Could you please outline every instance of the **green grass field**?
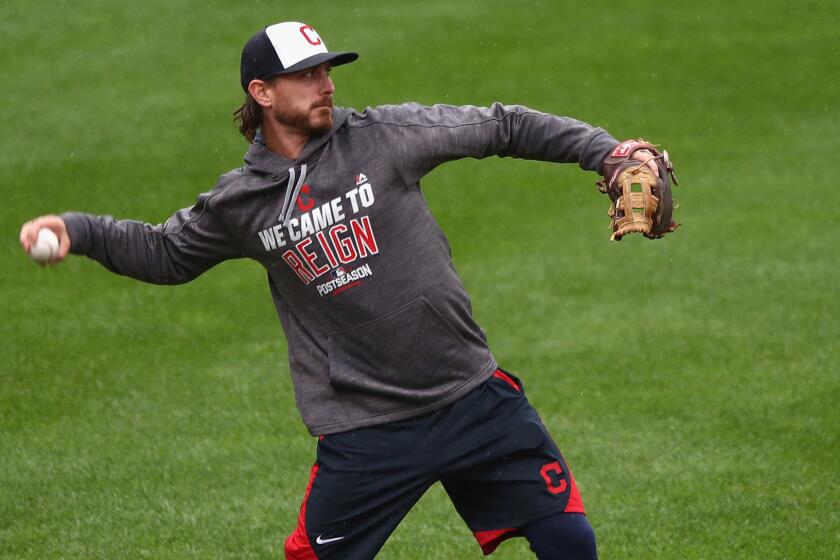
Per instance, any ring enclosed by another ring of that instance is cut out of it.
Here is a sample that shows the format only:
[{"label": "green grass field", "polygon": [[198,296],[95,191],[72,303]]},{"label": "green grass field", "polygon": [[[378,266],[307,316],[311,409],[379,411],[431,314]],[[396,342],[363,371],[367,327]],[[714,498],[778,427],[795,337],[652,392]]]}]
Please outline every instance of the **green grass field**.
[{"label": "green grass field", "polygon": [[[374,2],[237,2],[177,0],[141,2],[11,0],[0,4],[0,170],[0,559],[281,558],[283,538],[293,529],[315,448],[295,409],[282,334],[261,268],[253,262],[227,262],[185,287],[155,287],[109,274],[96,263],[77,257],[52,270],[35,267],[17,245],[19,224],[37,215],[73,209],[158,222],[211,187],[220,173],[240,165],[245,146],[229,116],[241,100],[237,64],[242,44],[261,25],[288,18],[312,23],[333,49],[358,49],[360,62],[334,70],[338,104],[352,107],[407,101],[486,104],[499,100],[581,118],[623,137],[640,135],[664,144],[677,164],[680,231],[664,240],[608,242],[606,200],[578,167],[499,159],[449,163],[425,178],[424,191],[452,243],[455,260],[498,361],[524,378],[530,397],[574,468],[604,559],[840,559],[840,232],[840,187],[829,166],[840,154],[840,9],[836,2],[714,1],[675,6],[650,0],[587,3],[484,1]],[[435,488],[416,506],[379,555],[392,560],[481,558],[480,551],[441,489]],[[503,544],[495,558],[532,559],[522,539]]]}]

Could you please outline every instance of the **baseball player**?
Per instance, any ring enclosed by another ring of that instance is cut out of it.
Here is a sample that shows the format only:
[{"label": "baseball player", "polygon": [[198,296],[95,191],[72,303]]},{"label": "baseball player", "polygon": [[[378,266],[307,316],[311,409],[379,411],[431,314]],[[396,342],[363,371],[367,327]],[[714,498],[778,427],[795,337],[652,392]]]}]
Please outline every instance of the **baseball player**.
[{"label": "baseball player", "polygon": [[[23,225],[19,241],[28,251],[42,227],[53,229],[61,243],[56,263],[70,252],[92,258],[115,273],[158,284],[186,283],[225,259],[254,258],[265,268],[273,300],[287,339],[296,403],[310,433],[320,439],[295,531],[284,541],[287,560],[373,559],[395,527],[430,486],[439,480],[486,555],[510,537],[525,536],[538,559],[596,559],[596,542],[570,468],[527,399],[522,381],[498,365],[472,315],[470,300],[452,264],[447,240],[432,216],[420,188],[420,179],[438,165],[458,158],[511,157],[556,162],[576,162],[584,169],[597,171],[620,143],[605,131],[576,120],[497,103],[487,107],[406,104],[354,110],[334,107],[331,68],[357,60],[356,52],[330,52],[314,28],[296,21],[266,26],[246,42],[241,56],[241,84],[247,100],[235,114],[249,145],[242,167],[222,175],[215,187],[159,225],[74,212],[37,218]],[[651,151],[638,150],[632,155],[658,173]]]}]

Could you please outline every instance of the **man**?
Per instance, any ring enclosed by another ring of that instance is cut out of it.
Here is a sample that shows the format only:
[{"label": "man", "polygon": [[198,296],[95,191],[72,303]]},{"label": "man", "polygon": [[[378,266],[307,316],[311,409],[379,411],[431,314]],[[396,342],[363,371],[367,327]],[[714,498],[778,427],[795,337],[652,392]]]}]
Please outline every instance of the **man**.
[{"label": "man", "polygon": [[[27,252],[43,226],[55,231],[61,243],[56,263],[72,252],[93,258],[114,272],[161,285],[187,282],[225,259],[252,257],[266,268],[272,296],[287,338],[297,405],[310,432],[321,439],[295,532],[285,542],[286,559],[372,559],[402,518],[431,485],[440,480],[486,555],[508,537],[525,536],[539,559],[596,559],[595,540],[570,469],[525,396],[521,381],[498,367],[472,314],[468,297],[452,265],[447,240],[432,217],[420,191],[419,180],[439,163],[465,157],[506,156],[578,164],[595,171],[618,142],[604,131],[575,120],[496,103],[491,108],[405,105],[369,108],[362,112],[333,107],[332,67],[356,60],[356,52],[330,52],[312,26],[286,21],[263,29],[248,41],[242,52],[241,81],[247,101],[235,114],[249,145],[244,166],[222,176],[215,188],[159,226],[79,213],[40,217],[22,226],[20,241]],[[633,156],[645,162],[652,154],[643,150]]]}]

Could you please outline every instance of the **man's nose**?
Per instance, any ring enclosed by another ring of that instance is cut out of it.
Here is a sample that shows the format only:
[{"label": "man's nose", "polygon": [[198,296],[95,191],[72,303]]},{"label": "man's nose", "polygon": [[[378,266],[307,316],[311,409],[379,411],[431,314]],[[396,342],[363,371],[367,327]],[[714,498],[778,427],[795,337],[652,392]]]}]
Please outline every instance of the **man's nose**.
[{"label": "man's nose", "polygon": [[325,79],[322,86],[324,94],[333,94],[335,91],[335,87],[333,82],[330,76],[326,75]]}]

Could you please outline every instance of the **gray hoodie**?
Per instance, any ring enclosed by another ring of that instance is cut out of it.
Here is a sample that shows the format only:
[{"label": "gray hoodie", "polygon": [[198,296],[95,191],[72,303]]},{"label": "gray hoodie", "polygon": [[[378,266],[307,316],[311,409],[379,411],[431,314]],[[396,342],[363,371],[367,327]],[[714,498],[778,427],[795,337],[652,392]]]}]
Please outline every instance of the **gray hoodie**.
[{"label": "gray hoodie", "polygon": [[328,434],[420,415],[453,402],[490,377],[497,367],[481,329],[473,320],[469,298],[453,266],[447,239],[433,218],[421,192],[419,180],[440,163],[466,157],[505,156],[555,162],[578,162],[583,169],[596,170],[617,141],[603,130],[572,119],[545,114],[519,106],[459,107],[440,105],[427,107],[411,103],[356,111],[336,108],[332,130],[310,140],[295,162],[269,151],[259,139],[247,150],[244,166],[223,175],[213,190],[199,196],[195,205],[178,211],[161,226],[72,212],[65,215],[73,252],[93,258],[114,272],[159,285],[185,283],[225,259],[248,257],[259,261],[266,270],[271,293],[288,342],[290,367],[299,411],[312,435]]}]

